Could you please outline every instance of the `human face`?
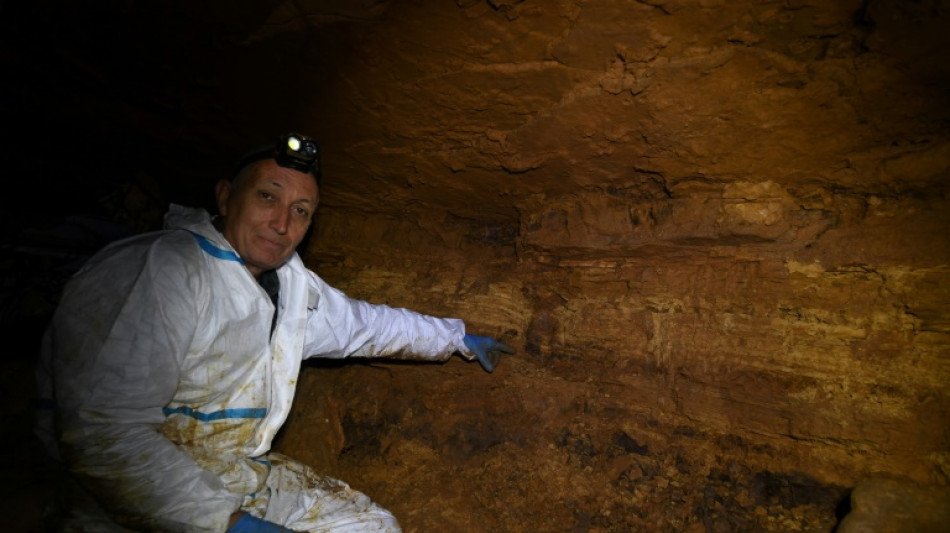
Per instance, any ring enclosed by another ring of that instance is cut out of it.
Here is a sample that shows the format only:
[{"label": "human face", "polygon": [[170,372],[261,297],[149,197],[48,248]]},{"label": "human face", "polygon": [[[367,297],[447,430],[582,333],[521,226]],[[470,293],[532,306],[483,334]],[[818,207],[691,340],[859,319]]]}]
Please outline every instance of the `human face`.
[{"label": "human face", "polygon": [[234,182],[223,180],[218,183],[216,190],[218,207],[222,219],[221,232],[242,259],[250,272],[256,277],[265,271],[279,267],[290,257],[309,227],[318,202],[318,189],[314,176],[281,166],[269,159],[256,162],[245,170],[246,174]]}]

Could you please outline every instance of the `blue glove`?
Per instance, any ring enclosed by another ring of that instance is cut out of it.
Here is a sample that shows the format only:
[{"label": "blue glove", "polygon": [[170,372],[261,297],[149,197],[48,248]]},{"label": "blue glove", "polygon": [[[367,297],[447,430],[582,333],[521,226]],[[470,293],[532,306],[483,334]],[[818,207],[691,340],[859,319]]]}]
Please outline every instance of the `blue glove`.
[{"label": "blue glove", "polygon": [[226,533],[295,533],[291,530],[283,527],[277,524],[257,518],[248,513],[244,513],[233,526],[228,529]]},{"label": "blue glove", "polygon": [[502,353],[512,354],[516,351],[507,345],[488,337],[466,334],[463,339],[464,344],[471,352],[475,354],[479,362],[486,371],[491,373],[500,360]]}]

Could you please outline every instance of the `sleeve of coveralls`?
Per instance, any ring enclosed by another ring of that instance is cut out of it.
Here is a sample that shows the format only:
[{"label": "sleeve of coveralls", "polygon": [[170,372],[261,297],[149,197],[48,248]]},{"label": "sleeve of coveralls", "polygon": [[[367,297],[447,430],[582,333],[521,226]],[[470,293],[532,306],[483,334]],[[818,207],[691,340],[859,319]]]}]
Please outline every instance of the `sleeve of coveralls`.
[{"label": "sleeve of coveralls", "polygon": [[165,419],[162,409],[177,389],[180,362],[186,352],[197,322],[196,293],[200,289],[189,282],[200,275],[191,271],[179,253],[152,249],[136,251],[149,257],[140,272],[126,271],[139,260],[117,255],[84,272],[69,285],[53,323],[54,378],[61,447],[66,464],[116,520],[130,526],[167,531],[225,531],[229,515],[239,506],[241,497],[228,492],[217,476],[201,468],[185,453],[156,429]]},{"label": "sleeve of coveralls", "polygon": [[439,318],[422,314],[406,309],[374,304],[350,298],[313,275],[311,281],[312,290],[316,290],[316,300],[310,313],[304,350],[305,357],[343,358],[348,357],[387,357],[391,358],[440,361],[447,360],[457,351],[467,355],[468,350],[464,346],[465,325],[462,320],[450,318]]}]

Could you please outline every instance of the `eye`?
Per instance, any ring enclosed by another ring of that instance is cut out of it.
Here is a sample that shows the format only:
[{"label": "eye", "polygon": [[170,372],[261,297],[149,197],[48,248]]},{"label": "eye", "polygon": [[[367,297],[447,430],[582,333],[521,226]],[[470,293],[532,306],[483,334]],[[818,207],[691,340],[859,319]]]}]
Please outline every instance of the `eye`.
[{"label": "eye", "polygon": [[294,207],[293,210],[296,215],[309,218],[310,212],[306,209],[302,207]]},{"label": "eye", "polygon": [[260,198],[266,200],[268,200],[273,199],[273,195],[271,193],[262,190],[258,192]]}]

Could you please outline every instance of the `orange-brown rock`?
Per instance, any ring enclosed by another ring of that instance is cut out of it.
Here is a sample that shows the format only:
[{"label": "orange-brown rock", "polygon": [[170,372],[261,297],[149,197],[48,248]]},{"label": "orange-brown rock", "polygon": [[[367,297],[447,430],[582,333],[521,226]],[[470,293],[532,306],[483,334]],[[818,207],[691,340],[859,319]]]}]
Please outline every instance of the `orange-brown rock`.
[{"label": "orange-brown rock", "polygon": [[[471,332],[499,337],[519,350],[490,374],[460,359],[441,365],[376,362],[308,365],[301,376],[294,410],[275,447],[366,492],[397,515],[407,531],[831,531],[847,512],[851,489],[881,476],[924,487],[950,484],[950,61],[950,5],[941,0],[742,0],[272,1],[246,11],[195,5],[166,12],[140,1],[108,14],[137,30],[120,33],[157,58],[138,66],[114,59],[104,45],[54,50],[88,77],[139,75],[142,99],[111,102],[92,91],[78,97],[87,111],[160,146],[201,148],[166,152],[168,164],[147,169],[175,201],[214,182],[230,149],[293,128],[320,138],[324,159],[322,206],[304,260],[332,283],[356,298],[465,319]],[[145,22],[173,16],[188,31],[168,32]]]}]

